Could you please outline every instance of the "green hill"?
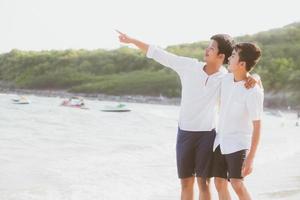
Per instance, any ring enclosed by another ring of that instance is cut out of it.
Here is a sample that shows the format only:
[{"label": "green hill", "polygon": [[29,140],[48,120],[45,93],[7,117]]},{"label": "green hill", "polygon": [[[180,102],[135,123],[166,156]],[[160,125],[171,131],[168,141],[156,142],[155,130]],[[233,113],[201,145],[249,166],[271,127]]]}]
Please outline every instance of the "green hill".
[{"label": "green hill", "polygon": [[[37,89],[66,89],[71,92],[96,93],[100,93],[116,95],[148,95],[157,96],[162,95],[171,97],[180,96],[180,82],[175,73],[168,69],[147,58],[137,50],[124,47],[116,50],[108,51],[99,49],[94,51],[80,50],[50,51],[38,51],[40,52],[12,50],[11,52],[0,55],[0,81],[7,83],[12,87],[16,88]],[[261,75],[265,87],[267,103],[271,106],[274,105],[300,105],[300,56],[298,56],[300,49],[300,23],[294,23],[284,27],[262,32],[252,35],[247,35],[234,38],[238,41],[252,41],[257,42],[262,49],[263,55],[255,71]],[[166,49],[179,55],[202,59],[204,50],[209,41],[203,41],[190,44],[185,44],[174,46],[170,46]]]}]

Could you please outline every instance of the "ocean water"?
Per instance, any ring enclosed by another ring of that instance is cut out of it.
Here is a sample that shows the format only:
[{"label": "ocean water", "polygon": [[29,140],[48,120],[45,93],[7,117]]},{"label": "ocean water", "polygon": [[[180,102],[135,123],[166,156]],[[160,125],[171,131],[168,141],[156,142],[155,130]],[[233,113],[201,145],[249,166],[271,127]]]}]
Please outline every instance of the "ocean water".
[{"label": "ocean water", "polygon": [[[28,96],[33,103],[26,105],[20,105],[12,104],[11,99],[16,96],[12,94],[0,94],[0,200],[144,200],[168,200],[179,199],[180,187],[176,169],[175,145],[179,110],[179,106],[173,106],[131,103],[127,103],[133,112],[121,113],[100,112],[101,108],[107,105],[114,105],[118,103],[92,100],[86,101],[88,110],[58,106],[64,99],[32,96]],[[300,199],[300,127],[295,127],[296,117],[292,114],[287,114],[283,117],[277,117],[264,113],[262,137],[253,173],[246,179],[246,183],[254,199],[268,200],[273,199]],[[212,183],[213,199],[217,199],[216,193]],[[233,199],[237,198],[232,192]]]}]

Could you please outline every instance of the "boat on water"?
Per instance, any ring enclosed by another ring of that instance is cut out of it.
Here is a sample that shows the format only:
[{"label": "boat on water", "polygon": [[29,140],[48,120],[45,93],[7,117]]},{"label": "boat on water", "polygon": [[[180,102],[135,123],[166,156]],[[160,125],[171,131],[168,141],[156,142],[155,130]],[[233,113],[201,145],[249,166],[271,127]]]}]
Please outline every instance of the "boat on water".
[{"label": "boat on water", "polygon": [[102,109],[101,110],[101,111],[106,112],[129,112],[132,110],[128,108],[127,105],[121,103],[115,106],[106,106]]},{"label": "boat on water", "polygon": [[270,110],[272,111],[268,111],[267,114],[270,115],[277,117],[279,117],[283,118],[284,116],[284,114],[279,110]]},{"label": "boat on water", "polygon": [[61,106],[76,108],[84,109],[88,109],[85,105],[84,99],[80,97],[72,97],[66,100],[63,100],[63,103],[62,101]]},{"label": "boat on water", "polygon": [[26,97],[24,96],[19,96],[17,97],[12,99],[12,102],[15,104],[30,104],[30,100]]}]

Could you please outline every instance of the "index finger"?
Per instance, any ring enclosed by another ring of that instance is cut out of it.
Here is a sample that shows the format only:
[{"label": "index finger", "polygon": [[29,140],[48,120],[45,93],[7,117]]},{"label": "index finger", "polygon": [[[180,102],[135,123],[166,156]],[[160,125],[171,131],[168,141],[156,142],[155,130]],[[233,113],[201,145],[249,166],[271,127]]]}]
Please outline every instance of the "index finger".
[{"label": "index finger", "polygon": [[120,31],[116,29],[115,30],[116,32],[122,35],[126,35]]}]

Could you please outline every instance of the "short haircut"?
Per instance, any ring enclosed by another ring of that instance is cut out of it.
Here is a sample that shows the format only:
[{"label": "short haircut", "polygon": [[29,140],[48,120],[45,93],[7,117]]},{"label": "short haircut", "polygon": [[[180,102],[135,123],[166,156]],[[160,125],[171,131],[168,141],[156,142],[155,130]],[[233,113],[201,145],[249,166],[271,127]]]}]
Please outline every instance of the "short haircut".
[{"label": "short haircut", "polygon": [[231,55],[233,50],[234,45],[234,41],[232,37],[226,34],[216,34],[218,35],[214,35],[209,39],[216,41],[218,45],[218,50],[219,48],[218,54],[224,54],[225,56],[223,63],[224,64],[228,64],[228,59]]},{"label": "short haircut", "polygon": [[238,43],[234,46],[234,50],[238,53],[239,57],[239,61],[244,61],[246,64],[246,69],[248,72],[256,65],[259,60],[261,56],[261,49],[255,43],[245,42],[241,42],[243,43]]}]

